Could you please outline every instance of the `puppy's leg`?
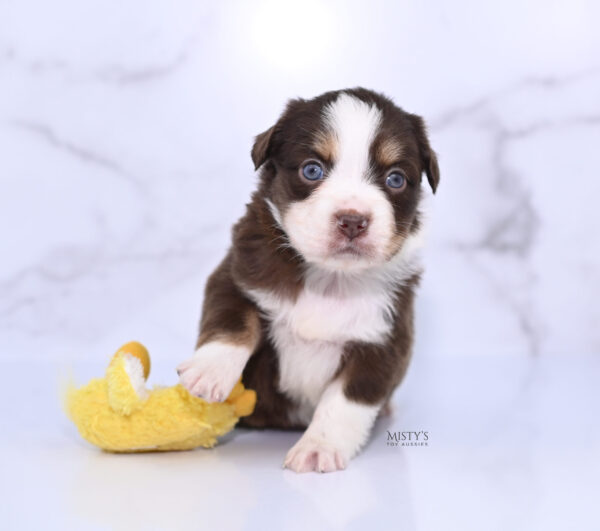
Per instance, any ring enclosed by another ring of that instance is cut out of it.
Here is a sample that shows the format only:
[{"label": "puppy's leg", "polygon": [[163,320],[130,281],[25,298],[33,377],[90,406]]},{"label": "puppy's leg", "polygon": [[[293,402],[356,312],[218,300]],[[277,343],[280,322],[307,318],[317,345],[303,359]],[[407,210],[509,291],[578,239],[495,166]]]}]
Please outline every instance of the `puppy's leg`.
[{"label": "puppy's leg", "polygon": [[228,256],[208,280],[206,287],[202,314],[201,329],[195,354],[177,367],[181,384],[193,394],[209,401],[220,401],[225,400],[240,377],[247,362],[258,344],[260,337],[260,323],[257,308],[234,283],[230,273],[230,261]]},{"label": "puppy's leg", "polygon": [[307,472],[311,471],[328,472],[344,469],[351,458],[357,453],[367,440],[372,426],[380,407],[379,405],[368,405],[359,403],[348,398],[344,392],[342,381],[338,378],[328,386],[322,396],[309,426],[300,439],[288,453],[284,462],[284,466],[298,472]]},{"label": "puppy's leg", "polygon": [[391,342],[385,346],[358,342],[346,344],[344,355],[345,361],[337,376],[325,389],[316,408],[312,421],[302,437],[288,453],[283,465],[297,472],[317,471],[328,472],[343,469],[351,458],[356,455],[368,439],[373,424],[380,410],[405,373],[410,353],[410,342]]}]

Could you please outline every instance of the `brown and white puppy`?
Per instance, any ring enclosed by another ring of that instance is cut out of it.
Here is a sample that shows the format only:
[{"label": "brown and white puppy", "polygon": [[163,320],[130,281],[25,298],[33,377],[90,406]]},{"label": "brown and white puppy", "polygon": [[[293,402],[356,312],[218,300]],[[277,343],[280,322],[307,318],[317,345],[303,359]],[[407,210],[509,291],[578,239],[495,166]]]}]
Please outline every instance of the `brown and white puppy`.
[{"label": "brown and white puppy", "polygon": [[434,193],[439,181],[438,163],[427,138],[422,118],[399,109],[385,96],[360,88],[326,93],[311,100],[293,99],[275,125],[257,137],[251,155],[256,168],[261,168],[259,185],[244,215],[233,228],[233,245],[207,283],[199,338],[195,355],[178,366],[181,382],[190,392],[211,401],[223,401],[241,375],[246,386],[257,391],[258,400],[255,412],[240,423],[249,427],[308,428],[286,456],[284,465],[297,472],[342,470],[365,443],[377,415],[405,374],[413,342],[413,300],[420,273],[419,250],[421,243],[419,207],[423,171]]}]

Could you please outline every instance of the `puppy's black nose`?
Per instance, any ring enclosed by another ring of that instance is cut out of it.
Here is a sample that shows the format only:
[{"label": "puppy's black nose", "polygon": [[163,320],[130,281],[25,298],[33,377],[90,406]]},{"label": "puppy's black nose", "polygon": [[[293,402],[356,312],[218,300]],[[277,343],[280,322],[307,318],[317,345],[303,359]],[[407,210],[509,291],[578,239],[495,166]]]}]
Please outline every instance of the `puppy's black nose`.
[{"label": "puppy's black nose", "polygon": [[369,223],[369,217],[354,210],[349,211],[341,211],[336,214],[337,224],[338,228],[348,239],[352,240],[366,231]]}]

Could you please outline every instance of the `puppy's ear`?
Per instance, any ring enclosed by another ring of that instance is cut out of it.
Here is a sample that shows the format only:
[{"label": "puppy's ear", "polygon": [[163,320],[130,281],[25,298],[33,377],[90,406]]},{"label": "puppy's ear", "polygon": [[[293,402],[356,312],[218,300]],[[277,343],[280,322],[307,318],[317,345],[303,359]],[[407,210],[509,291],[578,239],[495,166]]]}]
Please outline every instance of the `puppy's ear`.
[{"label": "puppy's ear", "polygon": [[271,139],[275,126],[272,127],[255,137],[255,141],[250,154],[256,170],[268,159],[270,154],[269,151]]},{"label": "puppy's ear", "polygon": [[415,115],[411,115],[411,119],[414,125],[419,151],[421,159],[422,167],[426,174],[433,193],[435,193],[439,183],[440,177],[439,168],[436,154],[430,146],[427,134],[426,126],[423,119],[419,116]]},{"label": "puppy's ear", "polygon": [[255,141],[251,153],[251,157],[257,171],[273,154],[273,150],[278,148],[273,145],[273,135],[275,131],[281,131],[283,122],[298,109],[300,104],[304,103],[303,99],[296,99],[288,100],[285,110],[279,118],[275,125],[255,137]]}]

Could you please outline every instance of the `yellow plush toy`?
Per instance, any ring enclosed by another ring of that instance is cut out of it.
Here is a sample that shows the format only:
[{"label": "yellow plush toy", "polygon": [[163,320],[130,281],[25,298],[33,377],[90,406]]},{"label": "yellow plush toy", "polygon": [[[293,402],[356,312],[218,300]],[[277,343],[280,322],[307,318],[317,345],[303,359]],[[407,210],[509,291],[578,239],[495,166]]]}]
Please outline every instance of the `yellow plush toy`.
[{"label": "yellow plush toy", "polygon": [[156,387],[151,390],[146,390],[145,383],[150,371],[150,360],[146,348],[135,341],[122,346],[113,357],[103,379],[94,379],[86,386],[79,388],[71,388],[67,391],[65,404],[67,413],[85,439],[98,447],[111,452],[134,452],[187,450],[202,446],[208,448],[214,446],[218,437],[231,430],[240,418],[251,414],[257,401],[255,391],[245,389],[239,381],[223,403],[210,403],[192,395],[179,384],[172,387]]}]

